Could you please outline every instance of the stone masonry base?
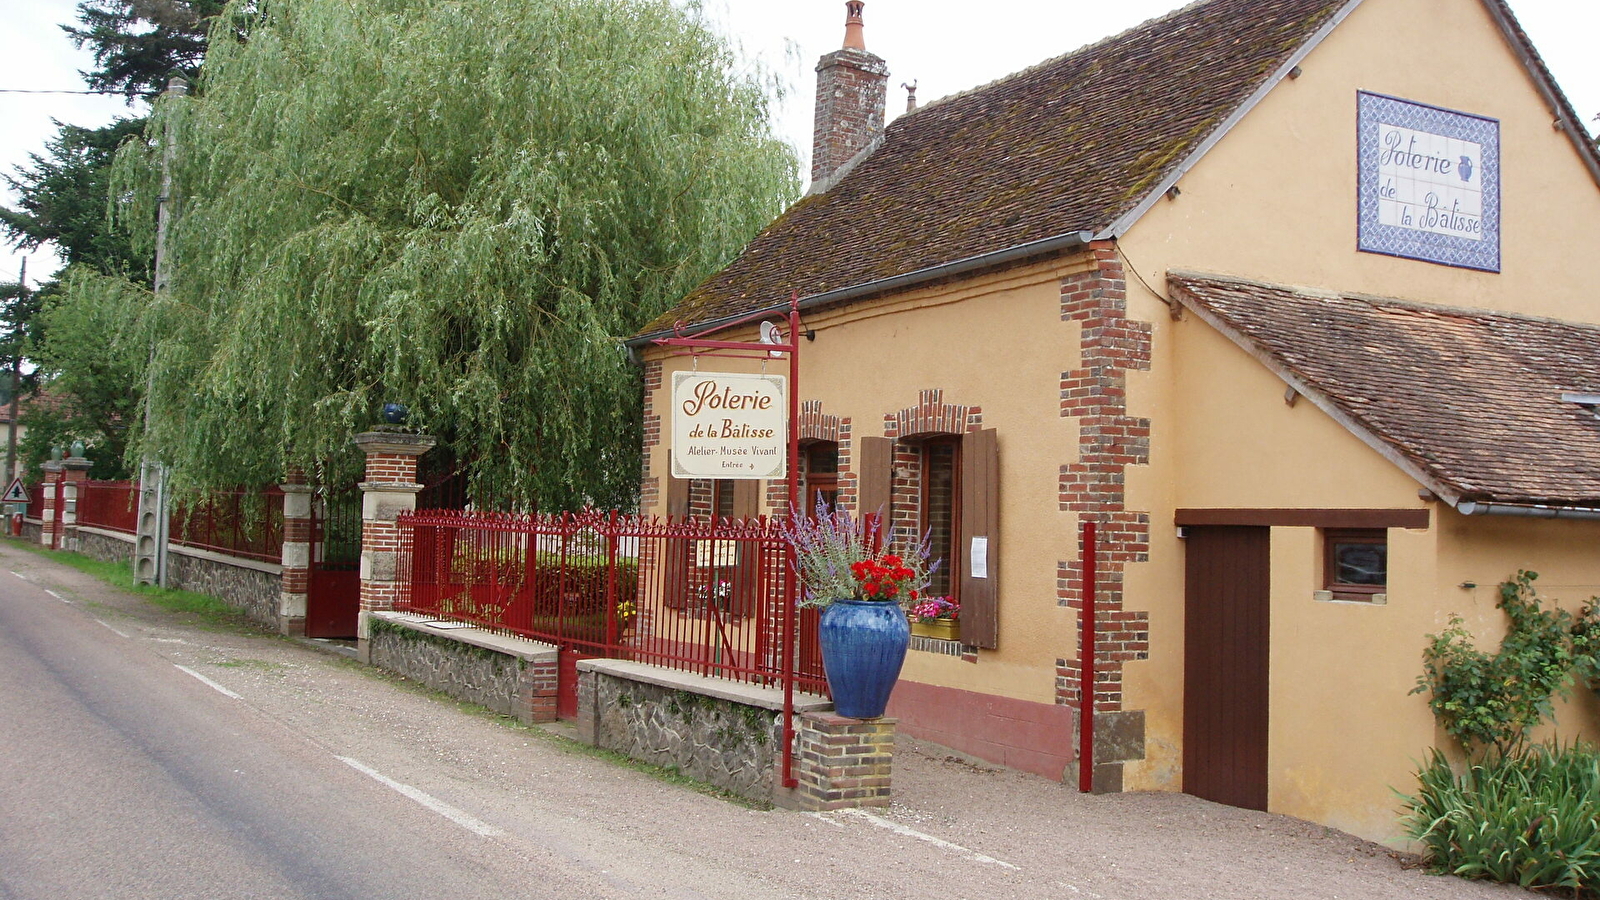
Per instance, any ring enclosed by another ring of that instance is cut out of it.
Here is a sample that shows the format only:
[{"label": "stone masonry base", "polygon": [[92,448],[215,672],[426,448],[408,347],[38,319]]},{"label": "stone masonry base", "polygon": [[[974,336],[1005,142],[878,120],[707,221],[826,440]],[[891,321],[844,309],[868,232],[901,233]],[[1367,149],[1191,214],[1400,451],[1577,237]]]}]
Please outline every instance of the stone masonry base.
[{"label": "stone masonry base", "polygon": [[796,809],[821,810],[886,805],[890,802],[895,719],[865,720],[845,718],[832,714],[830,701],[811,695],[797,695],[792,773],[799,785],[792,789],[782,786],[782,692],[625,661],[596,659],[579,661],[578,722],[579,740],[653,764],[674,767],[688,775],[750,798]]},{"label": "stone masonry base", "polygon": [[420,617],[402,613],[367,612],[370,637],[365,643],[371,664],[468,702],[477,703],[503,715],[513,716],[526,724],[555,721],[557,705],[557,648],[548,644],[490,633],[474,628],[435,629]]}]

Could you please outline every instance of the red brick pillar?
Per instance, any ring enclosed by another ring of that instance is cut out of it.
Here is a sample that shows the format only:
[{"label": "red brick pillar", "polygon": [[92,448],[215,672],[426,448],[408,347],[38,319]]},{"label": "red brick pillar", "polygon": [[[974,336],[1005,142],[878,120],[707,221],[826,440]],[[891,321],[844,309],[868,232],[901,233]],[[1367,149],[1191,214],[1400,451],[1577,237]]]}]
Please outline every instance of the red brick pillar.
[{"label": "red brick pillar", "polygon": [[60,511],[56,509],[56,504],[58,489],[57,485],[63,480],[65,465],[62,460],[52,460],[40,464],[43,472],[42,503],[40,516],[42,524],[40,542],[43,547],[50,548],[56,545],[56,534],[60,517]]},{"label": "red brick pillar", "polygon": [[363,516],[360,585],[361,614],[358,626],[358,657],[364,662],[369,661],[370,616],[371,612],[393,609],[400,595],[397,566],[402,537],[395,522],[400,513],[415,510],[417,492],[423,487],[416,479],[418,458],[436,443],[435,437],[394,431],[374,431],[357,434],[353,440],[367,454],[365,478],[360,487],[363,492]]},{"label": "red brick pillar", "polygon": [[293,636],[304,636],[310,573],[312,531],[311,508],[314,488],[307,484],[304,472],[292,469],[280,487],[284,491],[283,510],[283,542],[281,552],[281,584],[277,619],[281,633]]},{"label": "red brick pillar", "polygon": [[58,545],[60,549],[74,551],[78,550],[77,527],[77,502],[82,484],[86,479],[92,464],[87,458],[73,456],[62,461],[63,468],[62,477],[65,483],[62,496],[63,509],[57,511],[56,519],[61,536]]}]

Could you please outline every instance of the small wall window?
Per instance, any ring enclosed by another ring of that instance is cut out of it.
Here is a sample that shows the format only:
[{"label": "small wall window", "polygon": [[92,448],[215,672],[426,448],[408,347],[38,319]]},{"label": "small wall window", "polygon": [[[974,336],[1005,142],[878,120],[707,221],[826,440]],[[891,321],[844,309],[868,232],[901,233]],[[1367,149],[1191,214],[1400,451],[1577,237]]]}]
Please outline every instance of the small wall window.
[{"label": "small wall window", "polygon": [[1325,529],[1324,534],[1324,589],[1332,593],[1334,599],[1357,600],[1370,600],[1387,593],[1387,538],[1385,529]]},{"label": "small wall window", "polygon": [[951,597],[959,602],[960,581],[958,528],[960,512],[960,437],[950,436],[931,439],[924,442],[921,449],[922,493],[921,525],[929,537],[932,557],[943,561],[934,572],[928,589],[931,594]]},{"label": "small wall window", "polygon": [[802,451],[805,470],[803,499],[803,511],[808,515],[814,515],[819,498],[831,509],[837,507],[839,490],[838,483],[839,448],[836,442],[818,441],[806,446]]}]

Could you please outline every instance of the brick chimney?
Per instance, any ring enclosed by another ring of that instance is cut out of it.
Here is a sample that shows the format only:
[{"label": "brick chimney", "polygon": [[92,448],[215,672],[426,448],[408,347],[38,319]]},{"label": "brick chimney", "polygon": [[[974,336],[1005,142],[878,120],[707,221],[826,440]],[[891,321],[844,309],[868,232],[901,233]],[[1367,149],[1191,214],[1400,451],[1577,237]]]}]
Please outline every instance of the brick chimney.
[{"label": "brick chimney", "polygon": [[884,60],[866,50],[863,33],[862,0],[847,0],[846,32],[842,48],[822,57],[817,66],[818,84],[815,113],[812,178],[813,190],[881,136],[884,128],[888,70]]}]

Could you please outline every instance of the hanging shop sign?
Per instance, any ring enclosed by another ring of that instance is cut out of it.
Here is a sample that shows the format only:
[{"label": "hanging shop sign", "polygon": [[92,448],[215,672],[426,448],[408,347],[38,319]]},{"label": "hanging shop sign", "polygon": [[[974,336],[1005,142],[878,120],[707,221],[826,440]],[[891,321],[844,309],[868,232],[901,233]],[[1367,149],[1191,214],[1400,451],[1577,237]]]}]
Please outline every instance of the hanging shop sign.
[{"label": "hanging shop sign", "polygon": [[1359,248],[1365,251],[1495,272],[1500,270],[1500,172],[1498,120],[1366,92],[1358,92]]},{"label": "hanging shop sign", "polygon": [[784,376],[692,371],[673,374],[671,463],[674,478],[753,479],[779,479],[786,478],[788,430],[787,382]]}]

